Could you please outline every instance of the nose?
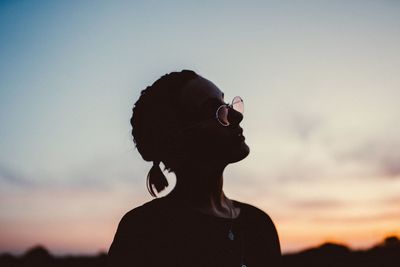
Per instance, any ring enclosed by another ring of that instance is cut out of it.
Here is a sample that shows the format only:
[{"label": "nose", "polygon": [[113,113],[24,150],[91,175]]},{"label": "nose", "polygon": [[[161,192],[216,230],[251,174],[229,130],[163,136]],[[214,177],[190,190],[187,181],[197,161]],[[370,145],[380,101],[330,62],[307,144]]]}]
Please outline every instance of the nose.
[{"label": "nose", "polygon": [[243,119],[243,114],[237,111],[232,108],[230,108],[228,114],[228,121],[229,121],[231,125],[238,126]]}]

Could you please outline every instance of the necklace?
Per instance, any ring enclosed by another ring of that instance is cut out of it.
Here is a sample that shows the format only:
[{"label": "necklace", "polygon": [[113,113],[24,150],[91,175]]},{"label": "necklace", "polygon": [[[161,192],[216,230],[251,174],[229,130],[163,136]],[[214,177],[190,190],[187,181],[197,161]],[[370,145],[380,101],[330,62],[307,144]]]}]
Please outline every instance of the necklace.
[{"label": "necklace", "polygon": [[[232,241],[235,239],[235,236],[232,230],[234,221],[233,214],[234,216],[233,211],[231,206],[229,206],[230,218],[231,224],[230,222],[230,227],[228,233],[228,239]],[[248,266],[244,264],[244,246],[243,241],[244,237],[244,233],[242,231],[240,240],[241,252],[241,260],[240,267],[246,267]]]},{"label": "necklace", "polygon": [[232,241],[233,241],[235,237],[232,231],[233,223],[233,212],[231,207],[229,206],[230,217],[231,221],[229,230],[228,234],[228,238]]}]

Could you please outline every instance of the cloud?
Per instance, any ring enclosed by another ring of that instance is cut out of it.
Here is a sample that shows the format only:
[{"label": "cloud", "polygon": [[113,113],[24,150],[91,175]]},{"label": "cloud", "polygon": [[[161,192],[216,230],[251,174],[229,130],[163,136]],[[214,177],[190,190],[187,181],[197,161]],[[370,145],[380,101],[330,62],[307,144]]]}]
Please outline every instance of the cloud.
[{"label": "cloud", "polygon": [[24,187],[31,187],[35,185],[35,182],[29,179],[20,173],[17,172],[11,169],[0,164],[0,180],[2,183],[14,185]]},{"label": "cloud", "polygon": [[327,209],[344,207],[346,205],[344,202],[334,199],[322,199],[306,200],[302,199],[304,200],[292,200],[288,202],[289,205],[294,208],[305,209]]},{"label": "cloud", "polygon": [[29,190],[44,191],[53,190],[57,191],[68,190],[78,190],[99,191],[103,192],[113,190],[113,188],[121,185],[131,187],[133,191],[139,188],[146,191],[145,179],[149,168],[148,163],[132,159],[131,155],[126,153],[121,155],[108,155],[90,159],[75,165],[67,166],[63,169],[52,169],[50,168],[38,170],[38,169],[33,170],[18,168],[18,169],[10,167],[3,163],[0,163],[0,182],[2,189],[11,187],[17,190]]},{"label": "cloud", "polygon": [[316,116],[311,114],[298,113],[294,113],[291,118],[290,117],[289,124],[290,130],[298,136],[301,140],[306,141],[311,138],[313,134],[317,133],[318,129],[322,128],[323,122],[322,118]]},{"label": "cloud", "polygon": [[400,140],[394,140],[390,138],[381,138],[383,139],[369,140],[364,142],[352,149],[342,152],[337,153],[336,158],[340,161],[351,161],[356,162],[369,169],[373,168],[374,175],[378,176],[382,176],[388,178],[400,178]]},{"label": "cloud", "polygon": [[375,214],[362,214],[342,216],[338,217],[330,216],[314,216],[313,221],[321,223],[341,223],[345,224],[350,223],[354,223],[356,224],[373,222],[384,221],[398,221],[400,218],[400,214],[397,212],[378,212]]},{"label": "cloud", "polygon": [[400,207],[400,196],[398,195],[390,195],[378,200],[378,203],[381,205],[387,206]]}]

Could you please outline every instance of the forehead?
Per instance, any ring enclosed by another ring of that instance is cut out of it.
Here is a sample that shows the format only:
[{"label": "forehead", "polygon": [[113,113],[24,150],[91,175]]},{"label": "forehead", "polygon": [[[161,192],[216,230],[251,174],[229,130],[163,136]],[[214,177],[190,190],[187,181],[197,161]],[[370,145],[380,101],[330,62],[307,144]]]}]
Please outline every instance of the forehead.
[{"label": "forehead", "polygon": [[224,95],[222,91],[214,84],[210,81],[201,77],[196,78],[190,81],[182,88],[181,97],[181,103],[186,107],[192,109],[196,109],[201,107],[207,100],[214,99],[218,99],[223,101]]}]

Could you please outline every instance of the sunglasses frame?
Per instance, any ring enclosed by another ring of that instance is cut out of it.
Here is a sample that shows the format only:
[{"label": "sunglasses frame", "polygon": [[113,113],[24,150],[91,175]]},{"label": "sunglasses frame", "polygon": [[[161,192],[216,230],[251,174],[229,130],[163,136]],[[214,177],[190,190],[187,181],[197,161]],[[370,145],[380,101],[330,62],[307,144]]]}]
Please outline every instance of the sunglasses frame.
[{"label": "sunglasses frame", "polygon": [[235,101],[235,99],[236,99],[240,100],[238,101],[244,103],[242,98],[239,96],[235,96],[233,99],[231,104],[223,104],[218,107],[216,112],[215,113],[215,117],[213,118],[211,118],[198,122],[185,127],[184,128],[179,130],[180,131],[186,131],[191,129],[200,125],[206,121],[208,121],[212,119],[216,119],[222,126],[226,127],[230,125],[230,123],[223,123],[219,118],[218,113],[221,108],[226,107],[228,108],[228,113],[229,111],[229,109],[233,109],[236,111],[241,113],[243,115],[244,107],[242,111],[234,109],[234,108],[233,105],[239,102]]},{"label": "sunglasses frame", "polygon": [[[228,116],[229,110],[230,109],[232,109],[243,114],[244,110],[244,103],[243,99],[239,96],[235,96],[233,99],[231,104],[222,104],[221,107],[220,105],[216,111],[215,116],[215,117],[217,120],[221,125],[226,127],[230,125],[229,121],[230,120],[226,119],[227,123],[225,123],[222,121],[220,119],[218,115],[220,111],[220,109],[226,107],[227,109],[226,116]],[[239,103],[239,102],[243,103],[243,109],[242,111],[234,109],[234,104]],[[235,100],[236,98],[236,102]]]}]

